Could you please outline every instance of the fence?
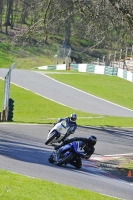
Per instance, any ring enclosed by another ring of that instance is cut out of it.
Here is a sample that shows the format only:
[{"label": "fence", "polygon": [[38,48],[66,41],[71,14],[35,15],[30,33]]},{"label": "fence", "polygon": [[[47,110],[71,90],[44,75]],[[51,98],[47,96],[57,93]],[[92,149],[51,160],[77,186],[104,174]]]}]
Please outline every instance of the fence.
[{"label": "fence", "polygon": [[[132,72],[125,69],[120,68],[116,67],[105,66],[101,65],[89,64],[71,64],[70,66],[70,70],[82,72],[86,72],[98,74],[102,74],[112,76],[117,76],[126,80],[133,82],[133,74]],[[64,64],[60,65],[55,65],[54,67],[52,66],[47,66],[37,67],[37,69],[43,69],[47,70],[51,69],[60,70],[66,70],[66,65]]]},{"label": "fence", "polygon": [[14,69],[15,63],[11,65],[8,72],[5,77],[4,85],[4,89],[3,102],[2,108],[1,119],[3,121],[7,121],[8,117],[8,108],[9,104],[10,90],[10,86],[11,74],[13,67]]}]

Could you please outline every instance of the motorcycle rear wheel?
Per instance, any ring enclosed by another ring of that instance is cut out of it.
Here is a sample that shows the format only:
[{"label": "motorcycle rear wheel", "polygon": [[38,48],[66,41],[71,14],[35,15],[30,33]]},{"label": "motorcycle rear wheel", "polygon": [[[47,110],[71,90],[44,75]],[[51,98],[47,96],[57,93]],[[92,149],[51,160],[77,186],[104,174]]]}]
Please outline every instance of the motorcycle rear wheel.
[{"label": "motorcycle rear wheel", "polygon": [[59,158],[59,159],[56,164],[56,165],[61,166],[62,164],[66,164],[70,162],[69,161],[76,155],[72,152],[71,153],[66,156],[67,157]]}]

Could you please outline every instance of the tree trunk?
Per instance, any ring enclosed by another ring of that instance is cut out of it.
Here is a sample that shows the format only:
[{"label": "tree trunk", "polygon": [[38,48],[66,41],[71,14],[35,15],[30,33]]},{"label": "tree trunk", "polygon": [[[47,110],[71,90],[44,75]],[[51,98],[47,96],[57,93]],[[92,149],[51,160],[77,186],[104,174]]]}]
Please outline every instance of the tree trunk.
[{"label": "tree trunk", "polygon": [[23,4],[21,16],[20,23],[22,24],[26,24],[26,18],[28,14],[28,11],[27,4]]},{"label": "tree trunk", "polygon": [[3,0],[1,0],[0,3],[0,32],[2,32],[2,19],[3,7],[4,3]]},{"label": "tree trunk", "polygon": [[4,25],[6,26],[6,34],[8,34],[8,26],[11,26],[11,19],[10,18],[13,11],[13,1],[15,0],[7,0],[7,5],[6,14],[5,21]]},{"label": "tree trunk", "polygon": [[65,31],[64,40],[63,44],[66,46],[70,45],[69,44],[70,37],[71,31],[71,22],[69,18],[66,22],[65,27]]}]

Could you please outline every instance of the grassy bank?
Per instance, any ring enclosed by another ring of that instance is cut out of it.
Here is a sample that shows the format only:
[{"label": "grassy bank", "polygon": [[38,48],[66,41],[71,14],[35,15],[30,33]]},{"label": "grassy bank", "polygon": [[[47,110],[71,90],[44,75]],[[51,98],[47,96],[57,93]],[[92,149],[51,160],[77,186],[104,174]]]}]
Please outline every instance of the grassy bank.
[{"label": "grassy bank", "polygon": [[[53,124],[58,118],[62,116],[62,117],[69,116],[71,112],[76,112],[78,116],[77,122],[79,125],[106,126],[129,127],[133,127],[132,118],[130,117],[124,117],[102,116],[83,112],[58,104],[40,96],[11,84],[11,97],[15,100],[15,104],[14,115],[13,121],[18,123],[22,122],[23,123],[36,123]],[[99,94],[99,88],[102,87],[100,95],[107,98],[109,100],[116,101],[116,103],[122,102],[120,103],[124,106],[125,105],[129,108],[133,108],[133,101],[130,101],[133,99],[133,95],[130,91],[132,90],[132,83],[123,80],[116,77],[100,76],[82,73],[77,74],[48,74],[50,76],[79,88],[87,92],[90,92],[94,94]],[[1,79],[0,81],[0,92],[1,102],[2,102],[4,83]],[[114,82],[118,86],[117,90],[112,90]],[[107,97],[106,93],[109,89],[112,95],[108,96]],[[95,85],[96,81],[98,86]],[[78,84],[74,84],[75,81]],[[121,89],[120,84],[122,87]],[[103,77],[103,79],[100,78]]]},{"label": "grassy bank", "polygon": [[[49,124],[53,124],[58,118],[68,116],[70,115],[70,113],[76,112],[78,116],[77,124],[81,125],[104,126],[106,126],[133,127],[132,120],[132,118],[121,117],[117,117],[101,116],[76,110],[70,108],[56,103],[44,98],[37,95],[24,89],[23,89],[11,84],[11,96],[14,100],[15,101],[14,106],[15,104],[14,111],[14,116],[13,121],[17,123],[32,123]],[[2,102],[4,82],[0,79],[0,92],[1,102]]]},{"label": "grassy bank", "polygon": [[39,179],[32,178],[12,173],[11,173],[7,171],[0,170],[0,176],[2,179],[2,181],[0,181],[0,199],[5,200],[33,200],[47,200],[69,200],[67,199],[74,200],[88,200],[86,199],[93,200],[112,200],[117,198],[113,198],[102,195],[88,190],[83,190],[68,186],[62,185]]},{"label": "grassy bank", "polygon": [[99,97],[117,104],[128,108],[133,109],[133,100],[132,102],[133,96],[133,92],[132,94],[133,87],[133,83],[123,79],[119,78],[116,76],[111,76],[95,74],[85,73],[80,73],[76,74],[49,74],[47,75],[57,80],[67,84],[75,87],[81,90],[91,94]]},{"label": "grassy bank", "polygon": [[[63,106],[44,98],[37,95],[24,89],[18,87],[12,84],[11,85],[11,96],[15,101],[14,118],[14,122],[21,123],[38,123],[49,124],[53,123],[60,117],[64,117],[70,115],[70,113],[75,112],[77,113],[78,117],[77,123],[80,125],[105,126],[121,126],[133,127],[132,118],[115,117],[103,116],[96,115],[79,111]],[[35,199],[39,200],[43,199],[56,200],[56,199],[61,200],[69,199],[74,200],[85,200],[89,198],[91,200],[110,200],[115,198],[108,197],[101,195],[97,193],[86,190],[80,190],[72,187],[66,186],[61,185],[43,180],[38,179],[34,179],[20,175],[14,174],[6,171],[0,170],[0,176],[2,177],[2,181],[0,183],[0,197],[3,200],[13,200],[26,199],[30,200]],[[51,74],[50,76],[57,79],[70,84],[88,92],[92,91],[92,94],[98,94],[100,88],[99,86],[95,87],[96,82],[102,87],[101,94],[104,96],[109,87],[116,87],[111,85],[113,83],[120,84],[114,79],[115,77],[106,77],[108,80],[104,78],[102,80],[100,76],[82,73],[73,74],[74,75],[67,74],[63,75],[55,75]],[[117,88],[117,92],[113,93],[112,97],[113,99],[115,94],[115,101],[119,100],[119,96],[121,93],[121,88],[120,86]],[[4,81],[0,80],[0,91],[1,103],[2,101],[4,85]],[[132,98],[132,94],[128,90],[128,94],[126,89],[128,82],[124,81],[125,82],[121,83],[123,88],[125,88],[124,92]],[[125,103],[125,94],[122,98],[125,105],[132,107],[131,99]],[[75,86],[73,80],[78,83]],[[133,88],[130,84],[130,90]],[[124,80],[118,79],[122,82]],[[111,84],[112,79],[114,80]],[[106,95],[108,96],[110,100],[110,96]]]},{"label": "grassy bank", "polygon": [[46,65],[50,65],[55,64],[55,61],[54,56],[56,51],[57,51],[56,49],[50,50],[48,45],[42,46],[23,46],[21,45],[13,46],[9,43],[0,43],[0,68],[9,68],[15,61],[16,65],[15,68],[21,69],[21,68],[25,69],[29,69],[35,67],[43,66]]}]

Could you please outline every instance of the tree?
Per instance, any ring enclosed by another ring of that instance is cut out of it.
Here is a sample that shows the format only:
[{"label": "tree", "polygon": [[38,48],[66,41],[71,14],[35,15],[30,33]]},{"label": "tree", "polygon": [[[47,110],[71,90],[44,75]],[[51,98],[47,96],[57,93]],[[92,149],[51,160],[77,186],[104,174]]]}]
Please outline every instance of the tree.
[{"label": "tree", "polygon": [[6,26],[6,33],[8,33],[8,26],[11,26],[12,25],[13,17],[13,4],[14,0],[8,0],[6,1],[7,5],[6,14],[5,21],[4,25]]},{"label": "tree", "polygon": [[[18,21],[22,23],[22,29],[23,27],[23,23],[27,25],[23,30],[21,34],[21,41],[25,40],[27,42],[31,44],[34,42],[42,43],[43,42],[48,42],[49,37],[53,34],[54,35],[58,35],[62,37],[62,42],[66,45],[70,45],[70,40],[71,36],[82,39],[89,40],[91,45],[90,44],[92,50],[100,45],[104,45],[108,48],[115,48],[117,44],[117,46],[125,45],[131,43],[133,36],[132,37],[133,29],[133,5],[132,0],[8,0],[2,1],[7,3],[5,24],[6,26],[6,33],[8,26],[14,25],[14,6],[16,1],[18,4],[20,20]],[[38,42],[37,38],[42,38]]]},{"label": "tree", "polygon": [[3,12],[4,0],[1,0],[0,3],[0,31],[2,31],[2,20]]},{"label": "tree", "polygon": [[112,5],[122,16],[123,18],[124,16],[124,20],[127,21],[131,29],[133,29],[133,4],[132,0],[125,0],[127,1],[121,0],[109,0],[109,1]]}]

